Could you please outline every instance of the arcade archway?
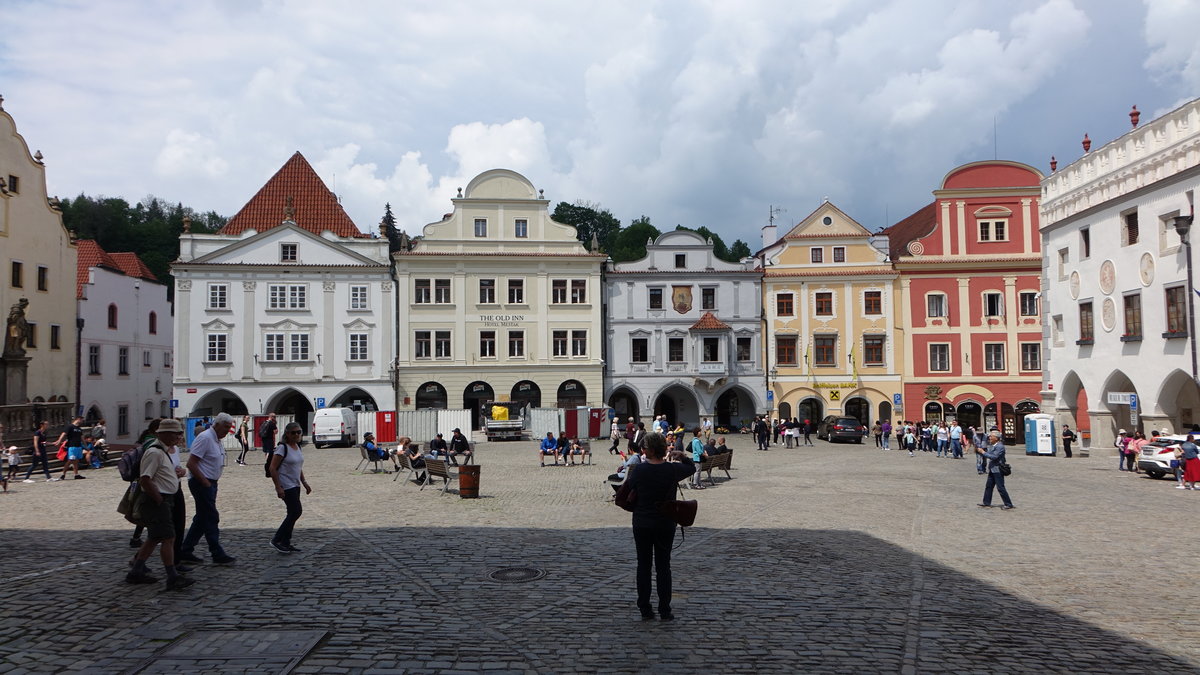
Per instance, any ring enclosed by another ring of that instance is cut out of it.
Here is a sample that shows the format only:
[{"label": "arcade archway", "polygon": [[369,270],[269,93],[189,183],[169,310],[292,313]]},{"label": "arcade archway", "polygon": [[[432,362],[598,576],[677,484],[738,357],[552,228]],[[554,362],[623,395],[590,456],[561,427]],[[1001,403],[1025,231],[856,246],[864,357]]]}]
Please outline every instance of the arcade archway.
[{"label": "arcade archway", "polygon": [[239,397],[226,389],[216,389],[206,394],[198,400],[189,415],[195,417],[214,416],[222,411],[235,416],[248,414],[247,407]]},{"label": "arcade archway", "polygon": [[743,388],[735,386],[721,394],[717,400],[714,415],[714,425],[729,428],[735,426],[739,427],[748,425],[753,419],[755,413],[753,398]]},{"label": "arcade archway", "polygon": [[353,387],[343,392],[329,404],[329,407],[347,407],[357,411],[374,411],[378,409],[375,401],[373,397],[363,389],[357,387]]},{"label": "arcade archway", "polygon": [[671,425],[683,424],[686,428],[698,424],[700,418],[699,405],[693,392],[681,385],[674,385],[666,389],[656,397],[654,404],[654,415],[666,415],[666,419]]},{"label": "arcade archway", "polygon": [[537,384],[531,381],[523,380],[515,384],[512,388],[510,394],[511,401],[523,401],[530,407],[534,408],[541,407],[541,391]]},{"label": "arcade archway", "polygon": [[275,403],[268,408],[267,412],[274,412],[280,415],[292,415],[294,421],[300,424],[301,428],[306,434],[311,429],[310,422],[314,408],[308,397],[293,389],[288,389],[276,396]]},{"label": "arcade archway", "polygon": [[560,384],[557,394],[557,408],[572,408],[586,406],[587,400],[587,395],[585,386],[576,380],[567,380]]},{"label": "arcade archway", "polygon": [[415,409],[419,410],[424,409],[448,409],[448,394],[445,388],[440,384],[436,382],[428,382],[418,386],[415,401]]},{"label": "arcade archway", "polygon": [[870,427],[871,423],[870,418],[871,406],[869,401],[862,397],[855,396],[847,399],[843,405],[843,410],[845,415],[857,419],[866,426]]},{"label": "arcade archway", "polygon": [[463,395],[463,402],[464,408],[470,409],[471,429],[476,430],[482,428],[481,417],[481,410],[485,404],[495,400],[494,391],[490,385],[481,381],[476,381],[466,386]]},{"label": "arcade archway", "polygon": [[795,418],[802,422],[809,420],[814,423],[819,423],[824,417],[824,403],[819,399],[814,397],[810,397],[802,400],[797,404]]},{"label": "arcade archway", "polygon": [[609,398],[609,405],[615,412],[619,419],[626,422],[630,417],[637,418],[639,415],[639,409],[636,395],[627,388],[621,387],[612,392]]}]

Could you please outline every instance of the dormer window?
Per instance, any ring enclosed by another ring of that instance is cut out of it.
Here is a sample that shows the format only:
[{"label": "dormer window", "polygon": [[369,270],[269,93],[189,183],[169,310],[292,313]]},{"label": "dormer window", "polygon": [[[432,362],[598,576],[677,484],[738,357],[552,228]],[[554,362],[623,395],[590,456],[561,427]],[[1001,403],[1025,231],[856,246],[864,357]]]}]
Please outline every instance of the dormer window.
[{"label": "dormer window", "polygon": [[675,269],[686,269],[686,254],[675,254]]},{"label": "dormer window", "polygon": [[298,248],[296,243],[282,243],[280,246],[280,263],[294,263],[298,261]]},{"label": "dormer window", "polygon": [[474,237],[487,237],[487,220],[483,218],[478,218],[474,220]]}]

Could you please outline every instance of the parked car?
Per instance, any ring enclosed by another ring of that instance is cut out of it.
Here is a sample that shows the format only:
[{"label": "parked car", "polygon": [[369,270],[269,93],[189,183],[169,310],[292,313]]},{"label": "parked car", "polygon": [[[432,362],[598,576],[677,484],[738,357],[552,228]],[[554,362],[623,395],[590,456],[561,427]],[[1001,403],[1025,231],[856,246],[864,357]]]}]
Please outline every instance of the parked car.
[{"label": "parked car", "polygon": [[314,447],[319,448],[325,445],[334,445],[338,444],[350,447],[354,446],[358,441],[357,413],[350,408],[322,408],[315,412],[312,424],[312,438]]},{"label": "parked car", "polygon": [[831,415],[823,419],[817,426],[817,438],[832,442],[843,441],[853,441],[859,444],[863,443],[865,427],[858,419],[849,417]]},{"label": "parked car", "polygon": [[1187,438],[1183,435],[1164,435],[1144,445],[1138,458],[1138,468],[1154,478],[1161,478],[1168,475],[1174,477],[1174,472],[1170,465],[1171,461],[1175,459],[1175,452]]}]

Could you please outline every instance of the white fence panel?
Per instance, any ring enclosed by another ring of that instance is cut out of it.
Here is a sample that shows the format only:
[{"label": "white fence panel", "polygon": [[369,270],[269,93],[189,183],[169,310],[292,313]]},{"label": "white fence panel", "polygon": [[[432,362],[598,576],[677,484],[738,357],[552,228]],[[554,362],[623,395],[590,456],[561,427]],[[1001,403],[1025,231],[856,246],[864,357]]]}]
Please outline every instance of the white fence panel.
[{"label": "white fence panel", "polygon": [[374,411],[356,413],[358,429],[358,440],[361,444],[364,435],[369,432],[373,434],[378,438],[376,426],[377,417]]},{"label": "white fence panel", "polygon": [[[452,430],[458,427],[469,440],[471,434],[471,410],[467,409],[438,410],[437,426],[435,433],[441,432],[447,442],[452,436]],[[433,439],[432,433],[423,440]]]},{"label": "white fence panel", "polygon": [[397,436],[406,436],[412,438],[414,442],[422,444],[422,450],[438,431],[438,410],[428,409],[408,411],[396,411]]},{"label": "white fence panel", "polygon": [[528,416],[528,428],[531,439],[543,439],[547,432],[553,432],[557,436],[564,427],[565,421],[562,408],[530,408]]}]

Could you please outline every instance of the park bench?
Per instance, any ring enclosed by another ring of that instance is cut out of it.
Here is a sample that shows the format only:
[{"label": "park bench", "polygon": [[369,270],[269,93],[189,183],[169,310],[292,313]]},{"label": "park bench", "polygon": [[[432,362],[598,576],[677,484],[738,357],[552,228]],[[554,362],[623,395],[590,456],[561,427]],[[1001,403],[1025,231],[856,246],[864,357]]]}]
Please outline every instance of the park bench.
[{"label": "park bench", "polygon": [[456,479],[458,474],[449,472],[446,460],[425,459],[425,466],[426,478],[421,487],[422,490],[427,485],[431,484],[434,478],[441,478],[443,481],[442,494],[447,493],[450,481]]},{"label": "park bench", "polygon": [[392,456],[395,468],[395,476],[393,479],[394,482],[400,478],[401,472],[405,472],[404,478],[406,482],[412,477],[417,470],[412,464],[411,458],[406,453],[400,453]]},{"label": "park bench", "polygon": [[361,443],[359,446],[361,459],[356,467],[355,471],[358,471],[368,464],[372,464],[373,466],[372,473],[387,473],[387,471],[380,468],[380,463],[384,460],[371,457],[368,451]]},{"label": "park bench", "polygon": [[726,475],[727,479],[732,479],[729,471],[731,467],[731,461],[733,453],[731,449],[730,451],[707,457],[702,460],[700,468],[702,473],[706,474],[708,480],[711,485],[715,485],[712,475],[712,470],[718,470],[723,471]]}]

